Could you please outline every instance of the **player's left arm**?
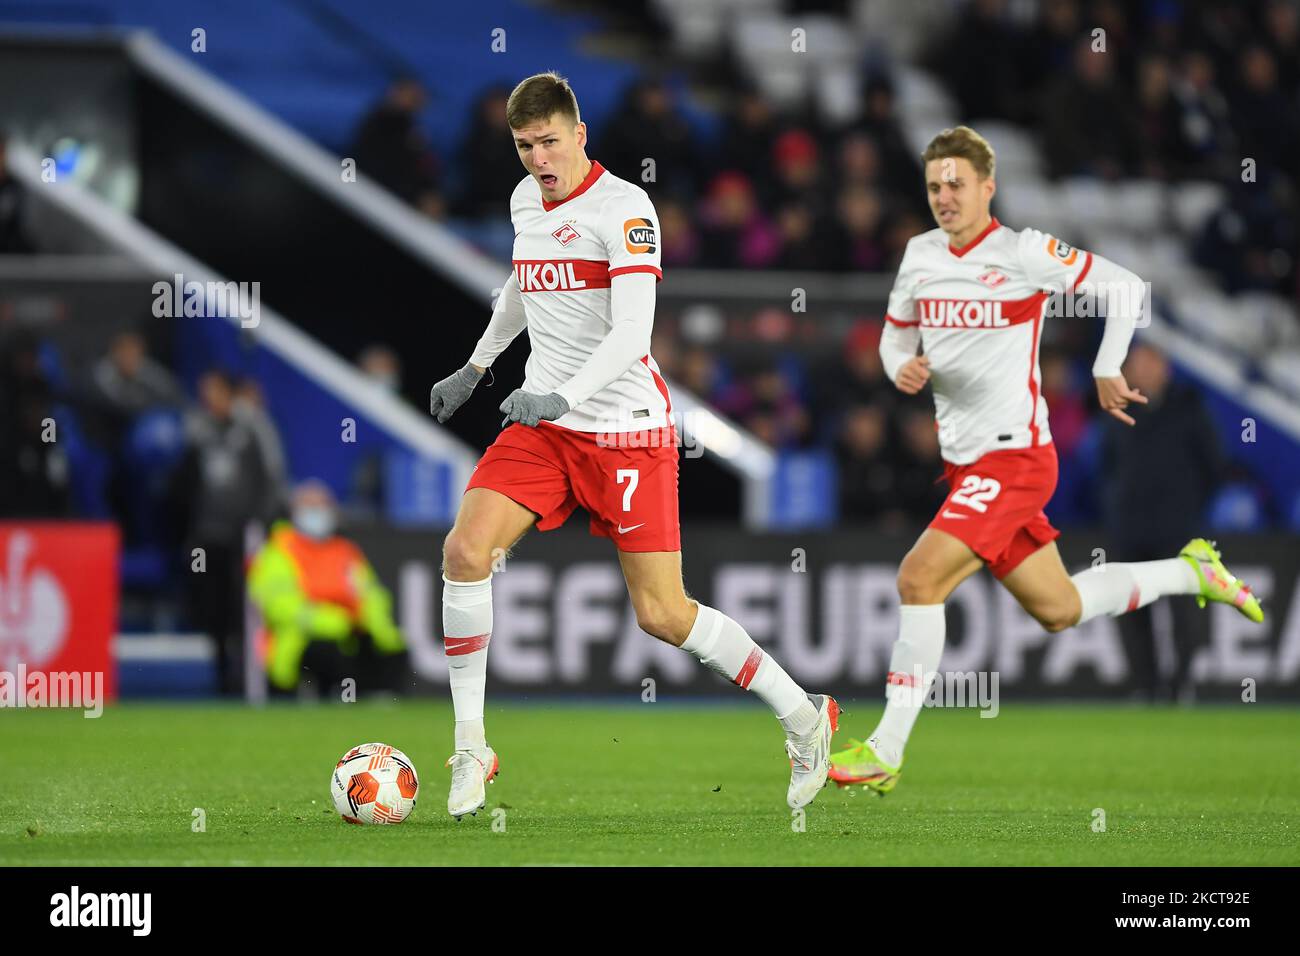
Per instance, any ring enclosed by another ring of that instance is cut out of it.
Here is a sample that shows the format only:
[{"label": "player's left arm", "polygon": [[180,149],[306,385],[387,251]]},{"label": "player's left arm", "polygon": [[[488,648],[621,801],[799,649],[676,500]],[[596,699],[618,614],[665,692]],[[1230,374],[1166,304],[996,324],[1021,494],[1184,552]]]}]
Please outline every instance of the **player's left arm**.
[{"label": "player's left arm", "polygon": [[1097,312],[1105,311],[1106,317],[1102,341],[1093,365],[1093,371],[1100,406],[1109,414],[1128,425],[1135,425],[1135,420],[1124,411],[1131,402],[1146,404],[1149,399],[1127,384],[1121,370],[1134,332],[1148,305],[1145,284],[1135,273],[1101,256],[1075,248],[1056,238],[1028,228],[1021,233],[1021,256],[1028,275],[1042,287],[1054,291],[1093,296]]},{"label": "player's left arm", "polygon": [[649,352],[653,323],[657,282],[661,275],[656,216],[648,198],[612,202],[602,217],[602,234],[609,261],[611,308],[611,328],[576,374],[548,396],[538,396],[517,390],[500,406],[508,421],[518,421],[528,425],[560,417],[612,383]]},{"label": "player's left arm", "polygon": [[615,275],[611,280],[611,328],[586,362],[572,378],[556,390],[572,409],[612,383],[649,352],[654,318],[657,276],[644,271]]},{"label": "player's left arm", "polygon": [[1121,371],[1135,330],[1148,306],[1145,284],[1135,273],[1099,255],[1091,254],[1092,267],[1088,276],[1080,285],[1080,291],[1094,295],[1100,307],[1105,309],[1106,317],[1102,341],[1093,364],[1093,371],[1100,406],[1112,416],[1128,425],[1134,425],[1135,421],[1125,410],[1130,402],[1146,404],[1149,399],[1128,384]]},{"label": "player's left arm", "polygon": [[611,281],[611,297],[612,327],[578,372],[549,396],[537,396],[518,390],[500,407],[508,419],[535,426],[539,420],[554,420],[579,405],[623,375],[629,368],[649,352],[655,303],[655,276],[643,273],[617,275]]}]

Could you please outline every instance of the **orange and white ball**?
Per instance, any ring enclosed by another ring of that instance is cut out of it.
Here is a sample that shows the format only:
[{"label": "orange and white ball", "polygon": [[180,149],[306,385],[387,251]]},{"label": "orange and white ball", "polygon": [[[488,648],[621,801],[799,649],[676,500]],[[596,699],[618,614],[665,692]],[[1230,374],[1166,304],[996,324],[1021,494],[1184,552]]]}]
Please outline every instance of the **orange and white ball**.
[{"label": "orange and white ball", "polygon": [[418,779],[413,763],[402,751],[381,743],[366,743],[350,749],[338,762],[331,777],[331,794],[335,808],[346,822],[357,824],[395,824],[404,821],[414,809],[418,791]]}]

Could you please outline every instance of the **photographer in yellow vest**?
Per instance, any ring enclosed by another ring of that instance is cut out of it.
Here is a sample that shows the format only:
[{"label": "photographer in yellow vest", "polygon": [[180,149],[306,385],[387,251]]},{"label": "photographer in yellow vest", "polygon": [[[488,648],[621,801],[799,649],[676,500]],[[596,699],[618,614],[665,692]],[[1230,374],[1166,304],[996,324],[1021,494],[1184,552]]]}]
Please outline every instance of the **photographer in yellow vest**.
[{"label": "photographer in yellow vest", "polygon": [[338,509],[329,487],[314,479],[296,486],[292,496],[292,520],[276,522],[248,572],[249,595],[262,614],[267,638],[266,663],[269,681],[276,690],[289,693],[298,688],[302,670],[308,671],[323,694],[350,676],[361,694],[377,689],[395,689],[410,682],[404,640],[393,619],[391,597],[356,544],[336,533]]}]

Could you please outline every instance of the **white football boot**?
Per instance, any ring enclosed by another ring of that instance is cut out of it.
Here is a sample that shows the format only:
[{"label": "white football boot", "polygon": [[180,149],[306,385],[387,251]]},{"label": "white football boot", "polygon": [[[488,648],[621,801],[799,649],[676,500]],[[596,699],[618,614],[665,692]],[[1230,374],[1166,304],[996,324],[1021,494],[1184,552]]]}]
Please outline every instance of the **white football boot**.
[{"label": "white football boot", "polygon": [[500,765],[498,756],[490,747],[486,746],[480,750],[458,750],[448,759],[446,766],[451,767],[451,783],[448,800],[448,813],[458,820],[465,814],[475,815],[486,803],[486,784],[491,783],[498,774]]},{"label": "white football boot", "polygon": [[839,706],[835,699],[828,695],[808,694],[808,698],[818,709],[818,721],[808,734],[787,733],[786,749],[791,765],[791,777],[787,797],[788,806],[797,810],[811,803],[826,783],[830,766],[830,747],[833,734],[838,728]]}]

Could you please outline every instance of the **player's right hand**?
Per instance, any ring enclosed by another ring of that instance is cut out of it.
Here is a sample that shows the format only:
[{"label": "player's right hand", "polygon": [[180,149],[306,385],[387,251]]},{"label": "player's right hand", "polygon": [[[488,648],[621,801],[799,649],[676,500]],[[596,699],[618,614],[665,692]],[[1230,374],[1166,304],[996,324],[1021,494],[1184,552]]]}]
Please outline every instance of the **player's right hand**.
[{"label": "player's right hand", "polygon": [[919,393],[929,381],[931,374],[929,370],[930,361],[927,356],[921,355],[908,360],[900,369],[895,382],[897,388],[907,394],[912,395]]},{"label": "player's right hand", "polygon": [[483,374],[468,362],[463,368],[437,383],[431,388],[430,413],[441,423],[445,423],[469,397]]}]

